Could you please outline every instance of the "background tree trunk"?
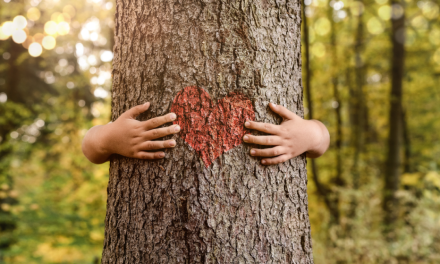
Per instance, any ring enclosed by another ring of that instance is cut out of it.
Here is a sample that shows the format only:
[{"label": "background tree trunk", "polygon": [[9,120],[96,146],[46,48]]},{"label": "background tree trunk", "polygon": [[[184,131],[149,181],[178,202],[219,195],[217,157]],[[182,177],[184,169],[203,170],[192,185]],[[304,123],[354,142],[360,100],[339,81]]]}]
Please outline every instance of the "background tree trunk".
[{"label": "background tree trunk", "polygon": [[[111,159],[108,192],[105,238],[102,263],[313,263],[308,215],[306,161],[303,155],[279,165],[267,167],[260,165],[260,160],[249,155],[250,146],[242,144],[224,153],[210,164],[202,160],[202,156],[176,135],[177,148],[166,151],[166,158],[159,161],[144,161],[116,156]],[[299,1],[129,1],[117,0],[113,73],[112,112],[113,120],[131,107],[149,101],[153,107],[139,118],[143,120],[168,113],[177,94],[186,87],[197,86],[207,92],[215,103],[233,92],[239,93],[251,100],[257,121],[279,123],[281,119],[268,111],[267,103],[272,102],[283,105],[303,117],[303,101],[301,82],[300,30],[301,12]],[[205,140],[197,144],[207,144]]]},{"label": "background tree trunk", "polygon": [[[405,15],[404,13],[399,17],[395,17],[391,20],[392,24],[391,38],[392,40],[392,58],[391,81],[389,120],[388,149],[385,171],[385,181],[383,207],[385,215],[384,222],[386,226],[386,231],[390,231],[398,216],[398,200],[395,194],[399,187],[400,181],[401,164],[400,151],[400,145],[402,141],[402,85],[404,73],[405,53]],[[392,4],[404,6],[404,1],[394,0]]]}]

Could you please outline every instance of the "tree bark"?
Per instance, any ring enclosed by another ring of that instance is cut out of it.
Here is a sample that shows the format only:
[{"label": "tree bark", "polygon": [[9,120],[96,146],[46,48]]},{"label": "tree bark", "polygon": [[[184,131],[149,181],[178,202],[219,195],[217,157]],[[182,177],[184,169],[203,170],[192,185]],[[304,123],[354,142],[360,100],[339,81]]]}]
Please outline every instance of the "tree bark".
[{"label": "tree bark", "polygon": [[[260,159],[249,156],[249,145],[234,141],[235,148],[228,149],[231,138],[223,138],[226,134],[236,138],[231,131],[242,130],[244,113],[231,106],[234,101],[250,100],[256,121],[278,123],[282,120],[270,112],[267,106],[269,102],[281,104],[303,117],[303,100],[301,82],[301,44],[300,40],[301,12],[299,1],[139,1],[133,2],[118,0],[116,10],[115,40],[113,70],[112,119],[116,120],[123,112],[136,105],[149,101],[152,108],[139,119],[144,120],[170,112],[171,106],[183,106],[184,112],[178,115],[178,122],[187,122],[180,135],[176,135],[177,147],[166,151],[166,159],[155,161],[138,160],[117,156],[111,157],[104,248],[101,263],[313,263],[308,213],[306,161],[304,155],[275,166],[261,166]],[[188,135],[201,135],[206,129],[211,133],[206,140]],[[211,124],[215,124],[222,129],[213,130]],[[219,149],[226,152],[215,158]]]}]

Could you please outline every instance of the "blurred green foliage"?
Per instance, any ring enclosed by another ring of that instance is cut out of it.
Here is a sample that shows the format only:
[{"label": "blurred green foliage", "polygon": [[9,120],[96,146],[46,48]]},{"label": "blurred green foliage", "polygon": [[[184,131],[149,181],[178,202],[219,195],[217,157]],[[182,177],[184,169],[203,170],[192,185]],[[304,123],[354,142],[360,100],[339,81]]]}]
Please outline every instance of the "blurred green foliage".
[{"label": "blurred green foliage", "polygon": [[[310,42],[314,118],[324,121],[334,139],[337,125],[334,109],[340,107],[342,118],[342,148],[337,150],[333,142],[328,152],[316,161],[321,181],[332,191],[329,195],[338,196],[340,220],[336,223],[330,221],[330,213],[317,192],[313,181],[309,179],[309,204],[315,263],[438,263],[440,259],[440,177],[438,168],[440,152],[439,136],[440,96],[439,92],[440,64],[440,38],[439,1],[406,1],[393,6],[390,0],[339,1],[305,0]],[[81,138],[91,126],[108,122],[110,113],[111,66],[114,17],[114,2],[101,0],[70,0],[28,1],[3,0],[0,4],[0,114],[0,263],[99,263],[103,242],[108,164],[96,166],[88,162],[81,154]],[[406,14],[406,58],[403,103],[408,139],[402,149],[402,163],[401,187],[397,194],[400,201],[400,216],[393,230],[393,240],[383,235],[382,189],[388,127],[391,55],[390,18],[404,10]],[[361,16],[363,23],[363,47],[361,54],[364,100],[367,110],[365,132],[366,142],[359,159],[359,188],[354,188],[352,167],[354,162],[353,132],[350,102],[350,87],[354,85],[356,68],[355,49],[358,20]],[[9,35],[5,23],[20,15],[28,19],[25,29],[13,28],[14,32],[23,30],[27,39],[20,45],[20,35],[16,32],[15,41]],[[342,152],[342,185],[333,184],[337,151]],[[337,84],[340,98],[336,102],[332,88],[332,75],[338,76]],[[30,52],[29,46],[37,42],[43,48],[41,54]],[[336,48],[334,53],[331,46],[331,34],[335,36]],[[52,37],[56,43],[51,46]]]},{"label": "blurred green foliage", "polygon": [[[111,83],[111,52],[114,3],[98,1],[1,1],[0,6],[1,21],[0,40],[0,215],[0,263],[99,263],[103,242],[108,165],[97,166],[88,162],[81,152],[81,140],[87,129],[96,124],[109,122],[110,106],[107,98]],[[27,19],[27,25],[23,30],[26,34],[26,41],[6,36],[8,21],[13,24],[16,17],[21,15]],[[34,52],[30,47],[33,42],[44,48],[40,54]],[[52,38],[56,40],[55,46],[45,43]],[[64,33],[67,22],[69,31]]]}]

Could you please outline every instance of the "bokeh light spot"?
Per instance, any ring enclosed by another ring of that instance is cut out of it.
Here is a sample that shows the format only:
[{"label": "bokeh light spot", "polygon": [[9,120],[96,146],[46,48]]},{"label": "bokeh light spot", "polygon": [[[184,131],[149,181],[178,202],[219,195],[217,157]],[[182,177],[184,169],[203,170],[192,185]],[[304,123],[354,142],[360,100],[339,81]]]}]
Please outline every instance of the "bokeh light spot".
[{"label": "bokeh light spot", "polygon": [[5,103],[7,100],[7,94],[5,93],[0,93],[0,103]]},{"label": "bokeh light spot", "polygon": [[2,29],[2,33],[6,36],[8,36],[8,37],[12,35],[14,30],[14,26],[12,22],[10,21],[8,21],[4,23],[1,28]]},{"label": "bokeh light spot", "polygon": [[66,85],[67,88],[69,89],[73,89],[75,86],[73,82],[68,82]]},{"label": "bokeh light spot", "polygon": [[70,5],[66,5],[63,9],[63,12],[66,13],[72,18],[75,16],[76,12],[75,8],[74,7]]},{"label": "bokeh light spot", "polygon": [[108,96],[108,92],[101,87],[97,87],[99,88],[95,89],[94,94],[95,97],[102,98],[106,98]]},{"label": "bokeh light spot", "polygon": [[21,16],[16,16],[13,20],[13,24],[16,30],[17,29],[24,29],[26,27],[27,23],[27,22],[26,18],[20,15]]},{"label": "bokeh light spot", "polygon": [[93,55],[89,55],[87,59],[88,63],[91,65],[97,65],[98,62],[96,56],[92,54]]},{"label": "bokeh light spot", "polygon": [[56,22],[52,21],[49,21],[45,23],[44,30],[48,35],[54,35],[56,34],[58,30],[58,26]]},{"label": "bokeh light spot", "polygon": [[33,42],[35,43],[30,44],[29,49],[28,48],[29,54],[33,57],[37,57],[41,55],[42,54],[42,50],[43,50],[41,45],[39,43]]},{"label": "bokeh light spot", "polygon": [[5,40],[9,38],[9,36],[4,33],[2,27],[0,27],[0,40]]},{"label": "bokeh light spot", "polygon": [[58,24],[58,29],[57,31],[59,35],[65,35],[69,33],[70,29],[70,27],[68,23],[63,21]]},{"label": "bokeh light spot", "polygon": [[14,42],[19,44],[23,43],[26,39],[27,37],[26,33],[23,30],[19,29],[21,30],[14,31],[12,37],[12,38]]},{"label": "bokeh light spot", "polygon": [[389,20],[391,17],[391,6],[387,5],[383,5],[385,6],[381,6],[378,10],[378,14],[381,19],[385,20]]},{"label": "bokeh light spot", "polygon": [[6,60],[10,59],[11,55],[9,52],[4,52],[2,55],[2,57]]},{"label": "bokeh light spot", "polygon": [[402,17],[404,13],[404,8],[399,4],[396,3],[392,5],[392,18],[394,19],[398,19]]},{"label": "bokeh light spot", "polygon": [[369,19],[367,23],[367,27],[368,31],[372,34],[377,34],[375,35],[382,33],[384,30],[384,28],[380,20],[379,20],[375,17],[373,17]]},{"label": "bokeh light spot", "polygon": [[428,28],[428,21],[422,16],[415,16],[411,21],[411,25],[418,29],[425,30]]},{"label": "bokeh light spot", "polygon": [[106,62],[110,62],[113,58],[113,53],[110,51],[107,50],[102,52],[100,57],[101,59],[101,61]]},{"label": "bokeh light spot", "polygon": [[331,26],[330,22],[327,18],[323,17],[321,18],[320,18],[316,21],[314,26],[315,32],[319,35],[324,35],[328,34],[331,28]]},{"label": "bokeh light spot", "polygon": [[50,50],[52,50],[56,45],[56,41],[54,37],[50,36],[45,36],[42,41],[42,45],[45,49]]},{"label": "bokeh light spot", "polygon": [[40,33],[38,33],[33,36],[33,41],[36,42],[40,44],[42,44],[42,41],[44,37],[44,35]]},{"label": "bokeh light spot", "polygon": [[38,8],[34,7],[33,7],[29,9],[28,8],[27,15],[28,19],[32,21],[38,21],[41,16],[40,10]]},{"label": "bokeh light spot", "polygon": [[425,1],[422,7],[422,11],[424,16],[429,19],[435,19],[438,17],[439,13],[439,7],[436,3],[429,1]]}]

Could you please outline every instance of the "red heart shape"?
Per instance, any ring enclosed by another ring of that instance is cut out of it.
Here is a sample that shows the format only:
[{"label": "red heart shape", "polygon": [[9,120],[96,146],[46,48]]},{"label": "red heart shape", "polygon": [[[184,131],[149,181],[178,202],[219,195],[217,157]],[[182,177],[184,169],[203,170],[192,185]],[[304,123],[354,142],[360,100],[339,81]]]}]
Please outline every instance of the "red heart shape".
[{"label": "red heart shape", "polygon": [[219,101],[215,106],[209,95],[204,89],[194,86],[190,86],[179,92],[174,99],[171,109],[177,116],[177,119],[173,122],[181,127],[180,136],[188,144],[202,157],[206,167],[210,166],[214,160],[225,152],[241,144],[244,134],[251,132],[244,127],[245,120],[255,120],[255,113],[253,109],[252,102],[245,96],[239,93],[233,92]]}]

